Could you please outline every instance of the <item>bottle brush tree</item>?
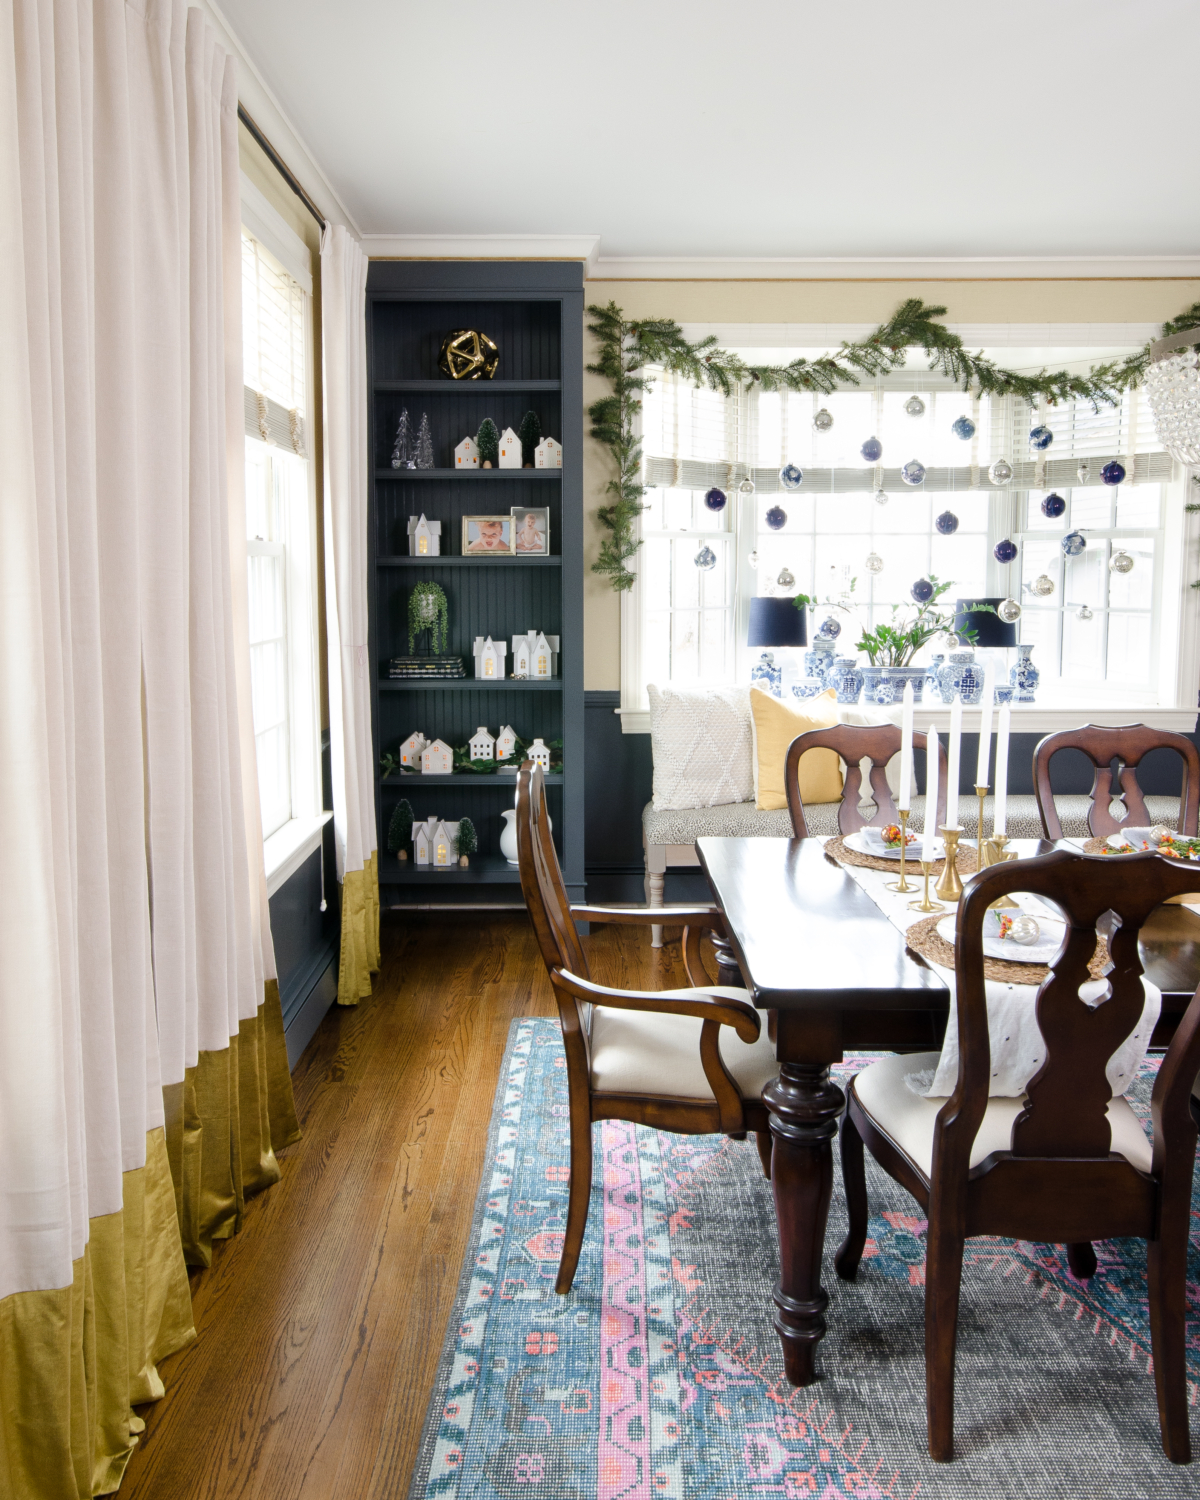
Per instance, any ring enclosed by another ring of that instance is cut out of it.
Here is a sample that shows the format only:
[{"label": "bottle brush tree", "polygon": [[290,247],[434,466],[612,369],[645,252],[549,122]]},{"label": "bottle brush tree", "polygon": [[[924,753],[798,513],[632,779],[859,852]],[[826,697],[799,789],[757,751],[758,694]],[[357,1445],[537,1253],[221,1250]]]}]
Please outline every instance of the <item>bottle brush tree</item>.
[{"label": "bottle brush tree", "polygon": [[477,433],[476,438],[480,467],[490,468],[498,466],[499,458],[499,432],[492,418],[484,418]]},{"label": "bottle brush tree", "polygon": [[396,805],[389,823],[387,841],[389,851],[405,861],[408,856],[408,851],[414,819],[413,811],[408,800],[402,798]]},{"label": "bottle brush tree", "polygon": [[536,412],[529,410],[522,419],[518,434],[522,447],[522,462],[524,467],[534,467],[536,449],[543,436],[540,420]]},{"label": "bottle brush tree", "polygon": [[457,850],[460,865],[465,866],[469,864],[469,856],[477,852],[478,844],[477,832],[472,821],[465,817],[459,821],[457,840]]}]

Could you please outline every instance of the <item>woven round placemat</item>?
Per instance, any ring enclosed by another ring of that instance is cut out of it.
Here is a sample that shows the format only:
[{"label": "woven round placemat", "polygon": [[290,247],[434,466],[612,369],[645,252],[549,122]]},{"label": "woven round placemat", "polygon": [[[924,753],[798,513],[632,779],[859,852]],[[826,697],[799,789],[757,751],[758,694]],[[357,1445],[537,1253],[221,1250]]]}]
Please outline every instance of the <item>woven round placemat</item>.
[{"label": "woven round placemat", "polygon": [[[952,970],[955,965],[955,947],[939,935],[936,929],[947,913],[942,913],[919,921],[907,929],[906,942],[909,948],[932,963]],[[1048,965],[1009,962],[984,957],[984,979],[1015,984],[1040,985],[1050,973]],[[1109,963],[1107,943],[1102,937],[1088,966],[1093,978],[1102,978]]]},{"label": "woven round placemat", "polygon": [[1088,839],[1083,846],[1083,853],[1091,855],[1102,854],[1108,846],[1104,839],[1094,837]]},{"label": "woven round placemat", "polygon": [[[843,836],[839,835],[828,840],[825,845],[825,854],[838,863],[888,872],[899,875],[900,861],[867,855],[846,847]],[[977,852],[974,846],[959,846],[957,853],[956,866],[960,875],[974,874],[977,867]],[[920,874],[917,853],[919,846],[914,846],[913,856],[905,860],[909,878],[920,880]],[[933,863],[931,870],[940,873],[944,868],[944,859]]]}]

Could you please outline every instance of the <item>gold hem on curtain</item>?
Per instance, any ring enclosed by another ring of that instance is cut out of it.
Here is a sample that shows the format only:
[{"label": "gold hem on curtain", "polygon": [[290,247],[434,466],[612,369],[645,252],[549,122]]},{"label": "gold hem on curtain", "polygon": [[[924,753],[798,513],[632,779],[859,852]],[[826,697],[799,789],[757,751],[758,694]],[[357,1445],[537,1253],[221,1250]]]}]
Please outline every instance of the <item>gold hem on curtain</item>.
[{"label": "gold hem on curtain", "polygon": [[165,1391],[155,1365],[195,1338],[187,1273],[182,1254],[164,1131],[160,1126],[147,1133],[145,1166],[122,1174],[123,1209],[91,1220],[85,1253],[73,1264],[73,1283],[60,1289],[18,1292],[0,1301],[0,1401],[6,1429],[0,1449],[0,1492],[14,1500],[55,1500],[115,1492],[144,1425],[133,1405],[158,1399]]},{"label": "gold hem on curtain", "polygon": [[372,993],[371,975],[380,968],[380,915],[378,865],[378,851],[373,851],[362,870],[345,873],[342,889],[341,948],[337,1000],[340,1005],[354,1005]]}]

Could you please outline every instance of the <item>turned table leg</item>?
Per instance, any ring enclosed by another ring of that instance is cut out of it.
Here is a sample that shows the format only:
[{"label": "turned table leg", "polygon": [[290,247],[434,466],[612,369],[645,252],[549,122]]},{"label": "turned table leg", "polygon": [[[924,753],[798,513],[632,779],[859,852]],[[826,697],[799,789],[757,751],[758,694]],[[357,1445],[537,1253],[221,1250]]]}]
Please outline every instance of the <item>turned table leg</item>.
[{"label": "turned table leg", "polygon": [[774,1299],[777,1308],[774,1323],[782,1342],[786,1376],[792,1385],[803,1386],[815,1381],[815,1350],[826,1331],[824,1311],[830,1299],[821,1284],[822,1259],[833,1172],[832,1146],[845,1101],[843,1091],[831,1081],[828,1063],[781,1061],[780,1076],[764,1089],[762,1097],[769,1110],[772,1137],[771,1178],[777,1216],[781,1275]]},{"label": "turned table leg", "polygon": [[718,971],[718,984],[722,986],[745,988],[745,981],[729,940],[719,933],[713,933],[712,940]]}]

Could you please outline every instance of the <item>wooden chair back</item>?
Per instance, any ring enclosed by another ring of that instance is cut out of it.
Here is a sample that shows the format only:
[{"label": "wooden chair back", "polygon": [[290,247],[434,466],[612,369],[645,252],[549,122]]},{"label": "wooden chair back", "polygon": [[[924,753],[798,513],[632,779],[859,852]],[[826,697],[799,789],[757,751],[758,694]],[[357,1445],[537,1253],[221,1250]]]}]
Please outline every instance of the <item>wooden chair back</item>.
[{"label": "wooden chair back", "polygon": [[[1196,837],[1200,807],[1200,755],[1192,741],[1183,735],[1137,724],[1111,728],[1090,725],[1045,736],[1036,747],[1033,760],[1034,789],[1046,838],[1057,840],[1063,837],[1051,787],[1050,760],[1062,750],[1075,749],[1088,756],[1095,767],[1087,826],[1094,837],[1105,837],[1120,830],[1122,823],[1144,827],[1152,824],[1135,769],[1150,750],[1166,748],[1176,751],[1185,763],[1178,832]],[[1126,817],[1118,821],[1109,810],[1114,797],[1126,808]],[[1115,761],[1118,769],[1115,786],[1112,769]]]},{"label": "wooden chair back", "polygon": [[[808,837],[808,830],[798,783],[798,768],[801,757],[809,750],[824,748],[833,749],[846,764],[846,774],[838,817],[839,833],[852,833],[865,826],[882,827],[898,821],[896,806],[886,779],[886,765],[901,749],[901,728],[892,724],[861,726],[843,724],[801,734],[790,744],[785,765],[785,787],[795,838]],[[939,827],[945,822],[947,769],[945,745],[939,738],[939,794],[936,812]],[[877,810],[869,819],[864,818],[858,809],[863,796],[861,765],[863,759],[870,759],[869,788]],[[914,745],[919,745],[928,736],[914,735]]]},{"label": "wooden chair back", "polygon": [[543,774],[536,764],[526,760],[517,773],[516,829],[521,886],[547,970],[552,973],[557,967],[586,980],[590,977],[587,963],[571,913],[569,898],[554,845],[547,812]]}]

